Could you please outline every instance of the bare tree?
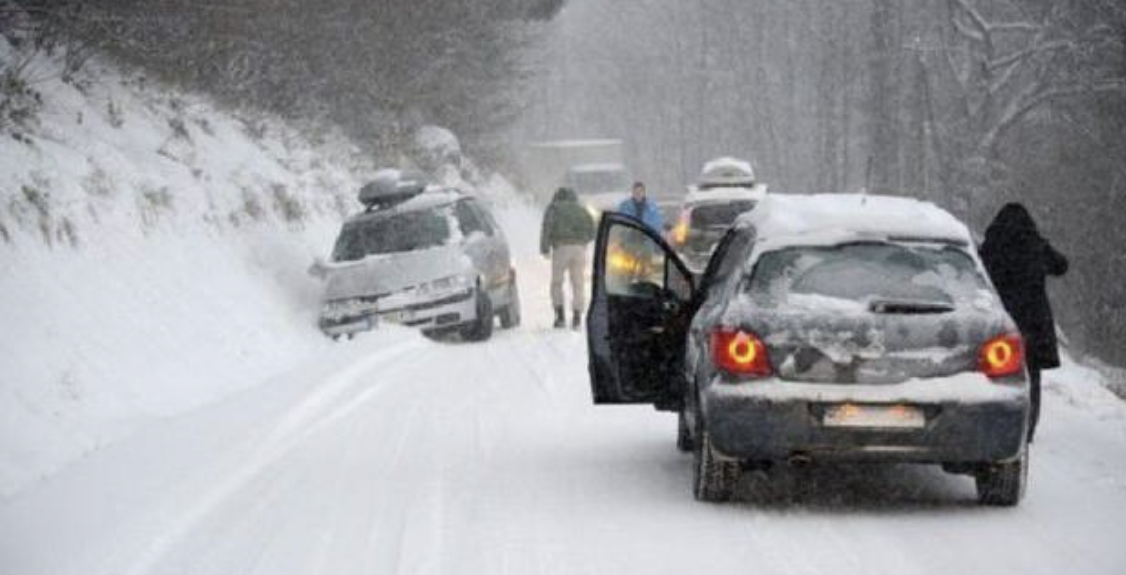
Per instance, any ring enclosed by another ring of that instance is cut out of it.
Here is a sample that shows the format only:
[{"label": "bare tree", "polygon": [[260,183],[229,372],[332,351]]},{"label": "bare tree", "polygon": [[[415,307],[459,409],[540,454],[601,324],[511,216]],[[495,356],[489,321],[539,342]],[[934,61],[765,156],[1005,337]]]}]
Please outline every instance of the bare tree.
[{"label": "bare tree", "polygon": [[952,102],[944,119],[947,128],[935,136],[944,138],[943,172],[958,175],[951,183],[965,190],[963,210],[972,212],[974,196],[986,193],[988,188],[1004,184],[1009,168],[1001,158],[1002,145],[1009,134],[1032,114],[1069,99],[1101,93],[1126,94],[1126,77],[1121,70],[1104,65],[1100,55],[1123,42],[1106,23],[1085,17],[1083,5],[1071,2],[991,2],[988,13],[973,0],[948,0],[948,32],[942,50],[945,82]]}]

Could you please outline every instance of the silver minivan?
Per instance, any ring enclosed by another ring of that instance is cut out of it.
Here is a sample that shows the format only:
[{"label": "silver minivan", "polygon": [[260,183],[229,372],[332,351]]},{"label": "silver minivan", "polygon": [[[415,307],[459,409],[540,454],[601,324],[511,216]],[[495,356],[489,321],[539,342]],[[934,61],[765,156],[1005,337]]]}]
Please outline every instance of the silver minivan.
[{"label": "silver minivan", "polygon": [[329,262],[318,261],[310,271],[326,282],[318,327],[328,336],[339,337],[369,330],[384,322],[416,327],[429,335],[460,334],[462,338],[479,342],[490,338],[497,318],[505,329],[515,327],[520,323],[520,301],[508,243],[491,213],[477,197],[457,189],[425,185],[420,179],[405,177],[397,171],[386,170],[359,193],[366,210],[346,220],[339,234]]}]

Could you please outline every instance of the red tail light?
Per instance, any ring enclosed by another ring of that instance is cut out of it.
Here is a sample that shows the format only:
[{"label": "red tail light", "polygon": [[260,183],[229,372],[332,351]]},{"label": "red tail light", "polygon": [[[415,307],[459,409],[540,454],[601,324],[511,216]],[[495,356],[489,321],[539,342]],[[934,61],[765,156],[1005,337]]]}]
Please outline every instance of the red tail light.
[{"label": "red tail light", "polygon": [[995,378],[1014,375],[1021,371],[1024,359],[1023,341],[1019,335],[1007,334],[992,338],[981,347],[979,358],[979,369],[990,378]]},{"label": "red tail light", "polygon": [[756,335],[742,331],[719,330],[712,333],[711,340],[711,347],[714,361],[719,368],[731,374],[741,376],[764,377],[771,375],[772,371],[765,345]]}]

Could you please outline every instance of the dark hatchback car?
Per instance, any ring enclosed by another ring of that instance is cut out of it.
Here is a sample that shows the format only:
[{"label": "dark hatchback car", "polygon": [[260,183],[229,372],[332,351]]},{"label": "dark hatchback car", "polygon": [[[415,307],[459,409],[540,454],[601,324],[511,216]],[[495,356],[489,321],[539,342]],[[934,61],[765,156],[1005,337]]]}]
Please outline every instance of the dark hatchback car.
[{"label": "dark hatchback car", "polygon": [[964,225],[934,205],[901,198],[843,195],[772,196],[737,221],[720,241],[697,287],[690,272],[664,240],[627,217],[609,213],[601,219],[595,253],[592,302],[588,318],[589,367],[595,404],[647,404],[679,413],[678,447],[694,452],[694,495],[702,501],[732,499],[741,471],[787,461],[879,461],[941,464],[946,471],[974,475],[981,504],[1016,505],[1023,495],[1028,469],[1027,428],[1029,392],[1021,339],[985,274]]}]

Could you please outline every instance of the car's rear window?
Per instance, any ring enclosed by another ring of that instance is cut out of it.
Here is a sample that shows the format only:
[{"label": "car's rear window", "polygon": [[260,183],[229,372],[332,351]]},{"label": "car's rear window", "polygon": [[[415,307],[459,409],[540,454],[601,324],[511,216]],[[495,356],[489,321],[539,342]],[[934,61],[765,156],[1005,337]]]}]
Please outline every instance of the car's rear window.
[{"label": "car's rear window", "polygon": [[750,200],[698,205],[691,210],[691,227],[696,228],[730,227],[739,215],[753,209],[757,203]]},{"label": "car's rear window", "polygon": [[970,256],[959,247],[943,244],[854,243],[827,247],[795,247],[765,253],[759,258],[749,279],[744,282],[744,289],[761,307],[778,307],[785,306],[865,309],[877,302],[902,302],[914,304],[956,307],[977,297],[988,287]]},{"label": "car's rear window", "polygon": [[432,209],[404,212],[384,217],[353,222],[346,224],[338,237],[333,254],[334,261],[352,261],[361,259],[367,256],[412,251],[445,245],[450,239],[450,220],[445,208]]}]

